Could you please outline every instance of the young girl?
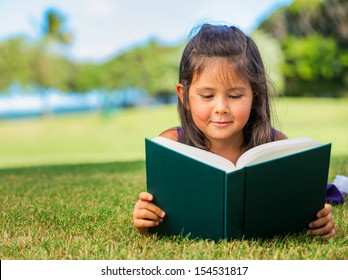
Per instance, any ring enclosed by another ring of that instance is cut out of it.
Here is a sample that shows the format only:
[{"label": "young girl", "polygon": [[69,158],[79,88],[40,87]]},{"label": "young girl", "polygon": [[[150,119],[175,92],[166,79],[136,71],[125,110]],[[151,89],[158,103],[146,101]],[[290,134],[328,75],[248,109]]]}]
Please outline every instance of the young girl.
[{"label": "young girl", "polygon": [[[183,53],[180,65],[179,76],[179,83],[176,87],[178,97],[178,110],[181,121],[181,127],[170,129],[162,133],[161,136],[206,150],[210,151],[226,158],[234,163],[247,150],[255,146],[272,141],[282,140],[287,138],[284,134],[272,128],[271,123],[267,82],[264,66],[258,49],[253,40],[247,36],[240,30],[233,26],[219,26],[204,24],[199,31],[188,43]],[[147,232],[149,227],[157,226],[165,217],[165,212],[153,203],[153,196],[145,192],[141,192],[133,213],[134,225],[141,234]],[[335,234],[335,225],[331,215],[332,207],[326,203],[324,208],[317,213],[317,219],[309,224],[308,234],[321,236],[323,238],[332,238]]]}]

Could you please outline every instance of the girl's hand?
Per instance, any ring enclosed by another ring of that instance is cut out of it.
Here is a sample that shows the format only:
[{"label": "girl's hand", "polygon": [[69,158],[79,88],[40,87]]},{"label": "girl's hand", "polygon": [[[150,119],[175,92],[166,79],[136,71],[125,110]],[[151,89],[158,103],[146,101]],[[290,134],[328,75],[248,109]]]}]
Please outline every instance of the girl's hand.
[{"label": "girl's hand", "polygon": [[335,228],[335,224],[332,217],[332,206],[329,204],[325,204],[324,208],[320,210],[317,214],[318,219],[310,223],[309,226],[308,234],[313,235],[318,235],[322,238],[324,239],[328,239],[335,236],[336,233]]},{"label": "girl's hand", "polygon": [[146,233],[149,227],[157,226],[161,222],[162,222],[166,212],[163,211],[153,203],[150,201],[153,201],[153,196],[147,192],[143,192],[139,194],[139,199],[135,205],[133,213],[133,217],[134,225],[141,234]]}]

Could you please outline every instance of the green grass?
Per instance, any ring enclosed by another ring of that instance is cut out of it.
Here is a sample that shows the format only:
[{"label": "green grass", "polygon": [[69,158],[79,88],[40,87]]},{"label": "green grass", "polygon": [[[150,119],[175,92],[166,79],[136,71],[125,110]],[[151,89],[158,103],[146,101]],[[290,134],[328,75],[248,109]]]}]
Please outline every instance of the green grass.
[{"label": "green grass", "polygon": [[[160,238],[154,236],[140,237],[132,225],[132,211],[139,192],[145,190],[144,137],[153,137],[166,128],[178,124],[174,105],[155,108],[145,108],[120,111],[107,120],[98,115],[70,116],[37,120],[11,121],[0,121],[0,197],[1,201],[0,232],[0,259],[7,259],[348,259],[348,212],[347,205],[335,206],[333,212],[338,230],[337,238],[327,241],[303,235],[262,240],[222,241],[216,243],[204,240],[189,240],[182,237]],[[276,104],[281,130],[291,137],[307,135],[324,142],[333,142],[333,150],[329,178],[331,182],[337,174],[348,175],[348,153],[347,149],[348,137],[348,99],[327,100],[323,99],[282,99]]]},{"label": "green grass", "polygon": [[177,114],[174,106],[165,106],[154,109],[148,108],[122,110],[115,113],[108,119],[103,118],[100,113],[73,116],[51,117],[39,119],[0,122],[0,167],[6,167],[72,163],[101,162],[120,160],[135,160],[144,159],[144,137],[156,137],[164,129],[177,124]]},{"label": "green grass", "polygon": [[332,155],[348,155],[348,149],[347,145],[348,141],[348,99],[315,99],[311,98],[295,99],[284,98],[286,99],[280,99],[274,103],[278,119],[277,126],[289,137],[297,137],[306,135],[324,143],[332,142]]},{"label": "green grass", "polygon": [[[0,222],[0,259],[7,259],[348,259],[348,210],[346,205],[335,206],[333,212],[338,229],[337,239],[330,241],[323,241],[319,238],[302,235],[262,240],[248,240],[214,242],[205,240],[189,240],[182,237],[160,238],[153,236],[141,237],[132,226],[132,211],[139,192],[145,188],[145,169],[143,161],[132,162],[38,167],[0,170],[0,188],[2,207]],[[348,157],[333,158],[331,174],[347,173]]]}]

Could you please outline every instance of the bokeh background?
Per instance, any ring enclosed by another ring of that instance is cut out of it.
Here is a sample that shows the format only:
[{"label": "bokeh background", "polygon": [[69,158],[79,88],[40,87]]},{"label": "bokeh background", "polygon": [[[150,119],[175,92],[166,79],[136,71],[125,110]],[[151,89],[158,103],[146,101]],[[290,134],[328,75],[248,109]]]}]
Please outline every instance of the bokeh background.
[{"label": "bokeh background", "polygon": [[272,87],[274,119],[275,126],[290,137],[309,136],[323,142],[333,142],[333,156],[348,156],[348,0],[285,0],[245,1],[225,0],[207,1],[119,0],[33,1],[16,0],[1,2],[0,39],[0,168],[37,165],[144,160],[144,137],[154,137],[167,128],[179,124],[175,107],[176,97],[174,91],[177,80],[180,57],[191,28],[204,22],[223,23],[237,26],[254,38],[260,49],[269,75],[274,83]]}]

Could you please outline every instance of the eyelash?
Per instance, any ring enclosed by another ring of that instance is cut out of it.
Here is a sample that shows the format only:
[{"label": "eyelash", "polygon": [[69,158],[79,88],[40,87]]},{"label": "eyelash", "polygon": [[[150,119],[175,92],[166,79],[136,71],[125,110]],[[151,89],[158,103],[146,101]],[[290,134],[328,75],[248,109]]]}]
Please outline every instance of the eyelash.
[{"label": "eyelash", "polygon": [[205,94],[207,95],[202,95],[200,96],[204,99],[210,99],[214,97],[215,96],[211,94]]},{"label": "eyelash", "polygon": [[[211,99],[215,96],[212,94],[208,94],[206,95],[202,95],[200,96],[204,99]],[[233,99],[240,99],[241,97],[241,95],[228,95],[228,98]]]},{"label": "eyelash", "polygon": [[240,99],[241,97],[241,95],[229,95],[229,98],[234,99]]}]

